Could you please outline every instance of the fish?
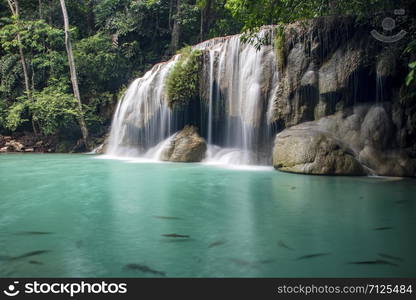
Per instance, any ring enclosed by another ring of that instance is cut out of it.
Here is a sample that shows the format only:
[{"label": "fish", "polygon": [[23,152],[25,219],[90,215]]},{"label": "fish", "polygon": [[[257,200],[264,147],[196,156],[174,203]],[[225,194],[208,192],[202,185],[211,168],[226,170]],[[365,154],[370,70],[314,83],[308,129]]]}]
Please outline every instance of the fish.
[{"label": "fish", "polygon": [[402,204],[410,202],[407,200],[401,200],[394,202],[397,204]]},{"label": "fish", "polygon": [[153,218],[161,219],[172,220],[180,220],[182,219],[178,217],[166,216],[153,216]]},{"label": "fish", "polygon": [[384,265],[397,266],[397,264],[392,263],[385,260],[379,259],[375,259],[377,260],[367,261],[362,261],[350,262],[350,264],[363,265]]},{"label": "fish", "polygon": [[14,234],[19,235],[44,235],[53,234],[53,232],[49,232],[35,231],[20,231],[22,232],[17,232]]},{"label": "fish", "polygon": [[296,188],[297,187],[293,186],[292,185],[291,190],[295,190]]},{"label": "fish", "polygon": [[173,233],[171,234],[162,234],[161,236],[167,237],[178,238],[190,238],[190,236],[188,235],[184,235]]},{"label": "fish", "polygon": [[43,263],[35,260],[31,260],[30,259],[29,264],[39,265],[43,265]]},{"label": "fish", "polygon": [[148,273],[161,276],[166,276],[166,273],[164,272],[155,270],[145,265],[140,264],[136,264],[132,263],[133,264],[128,264],[123,268],[126,269],[131,270],[140,271],[144,273]]},{"label": "fish", "polygon": [[172,239],[165,238],[167,239],[163,239],[162,242],[167,243],[190,243],[188,242],[192,241],[192,239],[186,238],[170,238]]},{"label": "fish", "polygon": [[50,250],[36,250],[38,251],[33,251],[17,256],[11,258],[10,260],[16,260],[29,257],[35,256],[51,252]]},{"label": "fish", "polygon": [[388,255],[390,254],[379,253],[378,256],[393,260],[402,262],[404,260],[401,258],[396,256]]},{"label": "fish", "polygon": [[332,253],[317,253],[315,254],[311,254],[302,256],[298,258],[298,260],[307,259],[319,257],[329,255]]},{"label": "fish", "polygon": [[213,242],[207,246],[209,247],[207,248],[211,248],[215,247],[220,246],[226,243],[227,242],[220,240],[222,241],[217,241]]},{"label": "fish", "polygon": [[374,230],[380,231],[391,230],[394,228],[390,227],[379,227],[374,229]]},{"label": "fish", "polygon": [[294,249],[285,244],[282,240],[279,240],[278,242],[278,246],[282,248],[283,248],[293,251]]}]

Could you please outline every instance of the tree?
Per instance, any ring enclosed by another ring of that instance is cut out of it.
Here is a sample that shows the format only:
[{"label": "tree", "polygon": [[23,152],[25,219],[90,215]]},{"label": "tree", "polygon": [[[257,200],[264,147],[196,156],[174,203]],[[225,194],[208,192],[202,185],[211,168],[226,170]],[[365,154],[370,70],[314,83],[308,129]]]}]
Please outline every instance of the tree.
[{"label": "tree", "polygon": [[381,10],[394,8],[394,1],[388,0],[339,0],[337,1],[331,0],[243,0],[226,0],[226,8],[229,9],[233,16],[244,23],[244,29],[248,31],[252,30],[256,30],[259,26],[271,24],[279,24],[292,22],[301,19],[312,18],[325,15],[342,14],[346,15],[351,14],[360,16],[364,15],[368,15]]},{"label": "tree", "polygon": [[[19,4],[18,0],[7,0],[11,11],[17,26],[17,33],[16,33],[18,44],[20,59],[20,60],[22,67],[24,77],[25,89],[26,94],[29,99],[31,98],[31,91],[29,82],[29,78],[28,71],[27,69],[25,56],[23,50],[20,32],[19,29],[19,24],[20,20],[19,19],[20,15]],[[35,134],[37,136],[37,132],[36,127],[33,120],[32,121],[32,127]]]},{"label": "tree", "polygon": [[201,12],[200,29],[200,41],[206,40],[205,39],[208,32],[211,21],[213,16],[212,15],[212,10],[215,3],[215,0],[199,0],[198,4],[200,7]]},{"label": "tree", "polygon": [[173,54],[178,50],[179,46],[181,29],[180,23],[181,5],[181,0],[176,0],[176,12],[174,18],[172,33],[171,38],[170,52]]},{"label": "tree", "polygon": [[69,27],[69,23],[68,16],[66,8],[65,0],[60,0],[64,22],[65,39],[65,43],[66,47],[70,72],[71,81],[74,95],[78,102],[80,114],[78,119],[82,134],[84,144],[87,149],[89,148],[88,143],[88,130],[84,119],[83,112],[82,103],[79,91],[77,76],[76,72],[76,68],[73,55],[71,41]]}]

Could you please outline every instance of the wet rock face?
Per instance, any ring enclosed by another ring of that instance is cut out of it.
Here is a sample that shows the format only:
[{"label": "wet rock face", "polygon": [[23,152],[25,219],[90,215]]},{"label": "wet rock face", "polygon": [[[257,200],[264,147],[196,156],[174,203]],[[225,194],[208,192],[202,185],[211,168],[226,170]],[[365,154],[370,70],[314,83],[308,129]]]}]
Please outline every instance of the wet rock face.
[{"label": "wet rock face", "polygon": [[109,136],[107,135],[103,137],[98,139],[94,142],[99,145],[92,151],[96,154],[105,154],[108,148],[109,142]]},{"label": "wet rock face", "polygon": [[365,117],[362,123],[361,128],[361,132],[362,138],[366,144],[377,149],[383,150],[387,148],[388,144],[392,137],[393,130],[393,126],[391,121],[388,115],[383,107],[379,106],[373,106],[368,112]]},{"label": "wet rock face", "polygon": [[284,171],[308,174],[335,175],[362,175],[366,173],[385,176],[416,176],[416,161],[408,150],[399,147],[395,141],[393,130],[394,126],[388,112],[388,108],[376,104],[356,106],[349,111],[340,112],[313,122],[308,122],[286,129],[276,136],[273,157],[273,164],[275,168]]},{"label": "wet rock face", "polygon": [[358,171],[357,162],[367,173],[388,176],[416,176],[416,104],[410,96],[403,91],[404,75],[399,72],[407,63],[399,57],[403,50],[403,45],[398,44],[394,47],[380,47],[379,43],[368,34],[368,29],[349,18],[336,18],[326,17],[308,21],[308,26],[301,27],[296,22],[285,27],[285,43],[284,50],[286,63],[278,78],[278,87],[273,96],[270,108],[271,123],[276,124],[280,130],[285,129],[276,138],[273,157],[274,165],[277,169],[308,174],[352,174]]},{"label": "wet rock face", "polygon": [[171,139],[168,145],[162,151],[160,159],[163,161],[178,162],[198,162],[202,161],[205,157],[207,146],[205,140],[201,137],[199,135],[196,127],[192,126],[186,126],[186,127],[174,135]]},{"label": "wet rock face", "polygon": [[[298,23],[289,24],[285,29],[285,43],[284,50],[286,63],[284,68],[279,75],[278,88],[273,96],[271,107],[271,121],[281,125],[286,128],[303,122],[316,120],[329,115],[360,102],[366,102],[375,101],[376,89],[371,87],[376,84],[374,73],[377,66],[376,58],[381,51],[375,46],[376,42],[368,33],[367,28],[362,28],[355,24],[352,18],[338,18],[327,17],[309,20],[307,26],[303,26]],[[385,66],[384,61],[378,65]]]},{"label": "wet rock face", "polygon": [[297,126],[291,129],[285,130],[276,136],[275,146],[273,156],[273,164],[276,169],[287,172],[318,175],[365,175],[366,173],[364,169],[361,165],[354,157],[353,152],[340,142],[329,134],[312,128],[306,124]]}]

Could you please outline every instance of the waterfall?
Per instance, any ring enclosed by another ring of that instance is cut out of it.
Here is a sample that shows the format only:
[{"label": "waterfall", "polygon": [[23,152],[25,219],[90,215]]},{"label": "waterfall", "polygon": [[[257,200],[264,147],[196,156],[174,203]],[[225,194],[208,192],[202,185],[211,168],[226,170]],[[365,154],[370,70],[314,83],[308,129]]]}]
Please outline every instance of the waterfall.
[{"label": "waterfall", "polygon": [[[114,116],[110,136],[108,154],[118,156],[155,157],[166,139],[182,128],[192,118],[200,130],[201,135],[207,140],[208,145],[207,162],[214,163],[249,164],[267,164],[270,157],[267,153],[271,151],[271,129],[268,120],[270,102],[277,83],[277,71],[274,52],[271,45],[265,45],[257,50],[254,46],[242,42],[240,35],[226,37],[213,39],[194,46],[203,52],[203,65],[201,73],[201,96],[199,108],[181,112],[171,111],[167,105],[164,91],[166,78],[174,65],[178,60],[178,55],[167,62],[156,65],[142,77],[133,82],[118,105]],[[273,28],[263,28],[259,33],[259,38],[272,39]]]},{"label": "waterfall", "polygon": [[155,66],[141,78],[137,79],[132,83],[119,103],[118,103],[112,123],[107,153],[116,156],[137,156],[144,155],[148,149],[159,143],[171,134],[172,114],[170,110],[165,103],[164,88],[164,82],[171,68],[177,59],[175,56],[172,60],[167,63],[162,63]]}]

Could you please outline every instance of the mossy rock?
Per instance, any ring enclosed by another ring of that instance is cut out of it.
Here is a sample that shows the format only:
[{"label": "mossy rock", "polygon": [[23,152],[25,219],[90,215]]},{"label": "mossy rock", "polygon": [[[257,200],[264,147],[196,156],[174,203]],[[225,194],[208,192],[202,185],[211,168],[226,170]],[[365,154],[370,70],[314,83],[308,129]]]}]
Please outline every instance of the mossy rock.
[{"label": "mossy rock", "polygon": [[170,108],[187,105],[190,101],[199,96],[199,82],[201,70],[203,64],[202,59],[202,50],[194,50],[190,47],[187,47],[180,51],[180,57],[171,70],[166,80],[166,98]]}]

